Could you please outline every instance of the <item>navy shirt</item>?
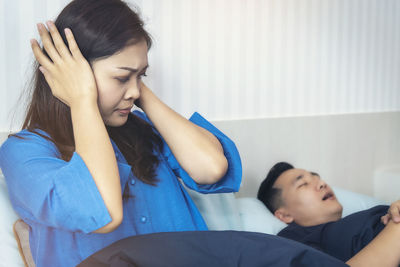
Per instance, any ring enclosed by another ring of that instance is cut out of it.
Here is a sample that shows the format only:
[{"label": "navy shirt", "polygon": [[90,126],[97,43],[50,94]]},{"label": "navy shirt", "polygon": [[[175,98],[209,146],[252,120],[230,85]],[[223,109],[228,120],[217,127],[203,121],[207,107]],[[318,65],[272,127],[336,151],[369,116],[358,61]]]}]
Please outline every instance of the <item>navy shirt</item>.
[{"label": "navy shirt", "polygon": [[320,250],[345,262],[351,258],[376,237],[384,227],[384,225],[380,220],[381,216],[385,215],[389,207],[385,205],[381,205],[349,215],[337,221],[315,226],[305,227],[292,223],[277,234],[279,236],[291,239],[313,247]]},{"label": "navy shirt", "polygon": [[[37,134],[24,130],[17,134],[25,139],[9,137],[0,149],[0,166],[5,176],[11,202],[18,215],[31,227],[29,235],[32,255],[37,267],[48,266],[73,267],[92,254],[116,241],[129,236],[160,232],[207,230],[207,227],[200,213],[178,179],[178,176],[191,189],[204,193],[231,192],[239,189],[242,171],[239,154],[233,142],[196,112],[190,120],[197,125],[204,128],[216,136],[221,144],[228,162],[228,170],[225,176],[214,185],[198,185],[179,164],[166,143],[162,152],[158,154],[160,162],[156,171],[158,180],[157,186],[148,185],[135,177],[118,147],[112,142],[118,165],[122,190],[127,184],[134,197],[124,201],[122,223],[115,231],[105,234],[91,233],[97,229],[103,227],[111,221],[107,208],[88,169],[79,154],[75,152],[69,162],[61,160],[59,152],[54,144]],[[151,123],[143,112],[133,112],[137,116]]]}]

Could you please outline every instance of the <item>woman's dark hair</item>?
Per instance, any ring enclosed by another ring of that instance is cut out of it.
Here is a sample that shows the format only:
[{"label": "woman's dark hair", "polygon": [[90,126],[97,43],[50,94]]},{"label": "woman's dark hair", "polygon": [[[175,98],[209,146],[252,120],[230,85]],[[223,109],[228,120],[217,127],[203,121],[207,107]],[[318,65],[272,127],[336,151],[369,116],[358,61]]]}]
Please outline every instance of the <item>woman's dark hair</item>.
[{"label": "woman's dark hair", "polygon": [[[63,29],[70,28],[83,56],[91,63],[96,59],[108,57],[120,51],[126,46],[145,40],[149,49],[151,45],[151,38],[143,27],[143,22],[139,17],[125,2],[118,0],[74,0],[65,7],[54,22],[65,43],[67,43]],[[75,149],[75,144],[74,140],[70,108],[55,97],[54,97],[48,84],[36,65],[33,81],[34,83],[32,96],[22,128],[38,134],[54,143],[60,152],[62,159],[69,161]],[[132,168],[133,173],[143,182],[154,185],[157,180],[154,174],[160,160],[153,152],[161,150],[163,144],[160,137],[148,123],[134,115],[130,114],[126,123],[120,127],[106,127],[111,138],[116,144]],[[40,134],[36,129],[40,129],[49,134],[50,138]]]}]

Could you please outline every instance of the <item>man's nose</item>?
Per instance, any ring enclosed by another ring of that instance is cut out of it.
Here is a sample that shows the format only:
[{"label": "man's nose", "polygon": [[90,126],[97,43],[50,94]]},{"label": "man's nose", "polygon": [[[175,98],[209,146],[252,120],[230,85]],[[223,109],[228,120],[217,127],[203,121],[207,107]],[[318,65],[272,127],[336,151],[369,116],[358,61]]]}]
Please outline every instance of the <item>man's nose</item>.
[{"label": "man's nose", "polygon": [[317,188],[318,186],[318,190],[320,190],[324,188],[326,188],[327,184],[323,180],[319,179],[318,181]]}]

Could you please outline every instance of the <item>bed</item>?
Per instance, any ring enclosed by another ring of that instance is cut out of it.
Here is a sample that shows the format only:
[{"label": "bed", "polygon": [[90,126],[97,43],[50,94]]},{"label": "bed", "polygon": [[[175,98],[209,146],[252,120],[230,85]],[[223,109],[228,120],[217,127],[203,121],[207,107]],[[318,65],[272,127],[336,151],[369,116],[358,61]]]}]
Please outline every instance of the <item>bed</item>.
[{"label": "bed", "polygon": [[[234,193],[222,194],[213,194],[205,195],[189,190],[188,191],[195,202],[211,230],[221,231],[227,230],[257,232],[274,235],[278,233],[285,225],[273,216],[260,201],[253,197],[236,197]],[[19,251],[18,245],[13,232],[13,224],[19,218],[13,210],[9,201],[4,177],[0,173],[0,212],[2,215],[0,234],[1,239],[0,260],[2,266],[19,267],[25,266]],[[344,207],[343,216],[380,204],[385,204],[385,202],[369,196],[342,189],[338,187],[333,187],[337,197]]]},{"label": "bed", "polygon": [[[255,197],[258,186],[271,166],[278,161],[285,160],[297,166],[319,172],[330,185],[337,185],[341,187],[333,187],[337,197],[344,207],[343,216],[380,204],[389,204],[378,199],[384,199],[384,195],[376,195],[377,199],[369,196],[374,194],[377,185],[392,187],[397,198],[397,190],[392,185],[393,180],[398,181],[400,171],[397,172],[396,178],[390,178],[386,172],[374,180],[374,172],[388,166],[397,166],[395,170],[400,170],[399,111],[382,113],[334,115],[285,118],[266,118],[212,122],[235,142],[241,154],[243,169],[243,181],[239,193],[204,195],[188,190],[204,218],[210,230],[221,231],[225,230],[257,232],[275,235],[286,225],[276,219]],[[13,224],[18,218],[10,205],[4,180],[0,173],[0,211],[2,215],[0,233],[1,240],[0,249],[0,266],[24,267],[13,232]],[[8,136],[4,133],[0,138],[0,144]],[[381,190],[387,195],[387,187]],[[385,184],[383,178],[391,180]],[[369,129],[380,129],[373,132]],[[393,198],[385,201],[397,200]]]}]

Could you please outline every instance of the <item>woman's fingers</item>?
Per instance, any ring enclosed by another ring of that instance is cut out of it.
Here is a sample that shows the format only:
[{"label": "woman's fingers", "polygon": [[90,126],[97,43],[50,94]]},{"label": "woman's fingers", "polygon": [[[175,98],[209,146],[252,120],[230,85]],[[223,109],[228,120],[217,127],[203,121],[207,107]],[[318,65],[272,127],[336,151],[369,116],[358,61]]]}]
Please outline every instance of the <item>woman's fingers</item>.
[{"label": "woman's fingers", "polygon": [[36,40],[32,40],[32,49],[36,58],[40,65],[40,69],[52,91],[53,95],[64,103],[69,106],[75,102],[80,101],[84,98],[89,98],[93,100],[97,99],[97,89],[94,75],[89,63],[82,55],[74,38],[71,31],[68,29],[65,30],[67,42],[70,49],[66,45],[57,29],[50,20],[47,24],[50,32],[49,33],[43,24],[38,24],[39,33],[42,39],[45,51],[42,50]]},{"label": "woman's fingers", "polygon": [[33,52],[36,59],[39,63],[41,65],[48,69],[52,66],[52,62],[50,60],[43,52],[38,43],[35,39],[31,39],[31,47]]},{"label": "woman's fingers", "polygon": [[37,26],[44,48],[47,53],[52,61],[54,62],[59,60],[60,59],[60,55],[59,54],[55,48],[53,42],[49,33],[46,28],[42,23],[38,23]]},{"label": "woman's fingers", "polygon": [[[49,29],[49,32],[46,28],[41,22],[37,24],[38,29],[44,48],[52,62],[57,62],[68,57],[72,56],[77,59],[83,57],[79,48],[76,42],[71,30],[68,28],[64,29],[66,37],[68,44],[68,49],[56,27],[53,21],[46,22]],[[36,51],[35,56],[39,62],[40,58],[43,62],[45,57],[44,52],[40,52],[35,48],[40,48],[39,44],[34,46]],[[45,65],[44,64],[40,62],[41,65]]]},{"label": "woman's fingers", "polygon": [[39,69],[44,76],[46,80],[50,87],[51,83],[50,74],[43,66],[39,66]]},{"label": "woman's fingers", "polygon": [[69,57],[71,55],[62,38],[58,31],[56,26],[55,26],[54,22],[50,21],[47,21],[46,24],[48,27],[53,42],[57,52],[63,58]]},{"label": "woman's fingers", "polygon": [[71,52],[73,57],[77,59],[78,58],[83,57],[79,48],[76,42],[72,32],[69,28],[66,28],[64,31],[66,36],[70,52]]}]

